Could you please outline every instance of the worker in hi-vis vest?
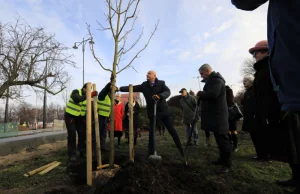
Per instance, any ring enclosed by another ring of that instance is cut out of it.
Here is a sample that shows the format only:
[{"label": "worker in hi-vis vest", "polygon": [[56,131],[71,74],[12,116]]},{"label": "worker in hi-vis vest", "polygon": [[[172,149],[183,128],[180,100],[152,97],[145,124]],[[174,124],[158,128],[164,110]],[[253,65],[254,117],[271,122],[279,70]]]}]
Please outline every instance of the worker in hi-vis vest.
[{"label": "worker in hi-vis vest", "polygon": [[[81,158],[85,157],[86,151],[86,125],[85,121],[86,111],[86,88],[87,84],[83,84],[85,85],[80,89],[77,89],[73,90],[70,96],[70,98],[67,104],[65,114],[65,121],[68,134],[67,140],[69,161],[73,162],[77,161],[76,152],[76,133],[77,131],[78,139],[78,149],[80,153]],[[91,94],[92,97],[97,95],[97,91],[93,91]]]},{"label": "worker in hi-vis vest", "polygon": [[[107,126],[108,119],[110,115],[111,109],[111,100],[109,94],[110,96],[111,86],[111,82],[109,82],[99,93],[98,98],[98,106],[99,122],[100,136],[101,150],[104,151],[108,151],[108,150],[106,146]],[[111,75],[111,81],[113,77]]]}]

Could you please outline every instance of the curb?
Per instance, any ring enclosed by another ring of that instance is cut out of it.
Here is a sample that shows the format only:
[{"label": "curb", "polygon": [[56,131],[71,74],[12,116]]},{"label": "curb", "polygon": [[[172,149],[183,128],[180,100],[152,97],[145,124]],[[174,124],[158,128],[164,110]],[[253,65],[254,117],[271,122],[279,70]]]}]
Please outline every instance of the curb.
[{"label": "curb", "polygon": [[65,129],[64,131],[52,132],[47,132],[30,135],[26,135],[22,136],[0,139],[0,148],[1,146],[0,152],[0,156],[6,156],[4,155],[14,154],[19,152],[25,148],[36,148],[40,145],[44,144],[51,143],[62,140],[66,140],[67,138],[67,132]]}]

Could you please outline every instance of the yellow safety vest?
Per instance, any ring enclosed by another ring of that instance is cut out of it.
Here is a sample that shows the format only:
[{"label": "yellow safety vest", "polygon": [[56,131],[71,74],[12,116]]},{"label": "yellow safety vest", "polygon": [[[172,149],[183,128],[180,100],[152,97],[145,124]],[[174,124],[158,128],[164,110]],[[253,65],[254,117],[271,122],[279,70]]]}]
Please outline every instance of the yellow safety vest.
[{"label": "yellow safety vest", "polygon": [[97,105],[98,103],[98,114],[102,116],[108,117],[110,115],[111,107],[111,101],[108,95],[107,95],[103,101],[98,100]]},{"label": "yellow safety vest", "polygon": [[[86,100],[82,102],[76,103],[75,103],[71,97],[72,93],[71,92],[70,98],[67,104],[66,108],[66,112],[74,116],[85,116],[86,114]],[[81,95],[82,97],[82,90],[80,89],[78,89],[80,97]]]}]

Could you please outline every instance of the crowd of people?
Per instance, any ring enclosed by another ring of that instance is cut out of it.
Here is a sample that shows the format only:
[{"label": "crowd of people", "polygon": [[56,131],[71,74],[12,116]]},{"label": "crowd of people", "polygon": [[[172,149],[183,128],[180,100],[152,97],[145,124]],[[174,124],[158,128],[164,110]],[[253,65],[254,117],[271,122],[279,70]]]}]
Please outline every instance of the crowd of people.
[{"label": "crowd of people", "polygon": [[[243,123],[242,130],[249,132],[256,154],[252,159],[267,162],[274,159],[289,163],[292,171],[291,180],[277,181],[279,185],[296,187],[296,193],[300,193],[300,104],[299,75],[300,69],[299,56],[296,50],[300,44],[297,34],[300,30],[299,22],[300,14],[298,10],[300,4],[297,0],[284,1],[269,0],[268,23],[268,40],[259,41],[254,47],[250,48],[249,52],[256,61],[254,65],[255,75],[244,76],[243,83],[246,90],[242,103],[242,114],[234,99],[232,89],[228,86],[220,73],[214,71],[209,64],[203,64],[198,70],[205,84],[203,90],[198,92],[195,97],[189,94],[185,88],[179,91],[182,96],[180,103],[183,113],[183,123],[186,129],[188,143],[189,133],[193,134],[194,145],[199,145],[198,131],[193,122],[195,110],[197,105],[201,107],[201,112],[196,116],[201,118],[201,129],[205,131],[206,137],[205,145],[210,146],[210,133],[213,133],[219,149],[219,159],[211,163],[223,166],[218,173],[226,173],[232,170],[232,152],[238,151],[237,121],[243,116]],[[183,148],[168,111],[168,105],[166,100],[170,95],[170,90],[164,81],[157,78],[154,70],[147,72],[147,80],[141,84],[133,86],[133,91],[143,93],[147,104],[147,114],[150,121],[148,155],[152,155],[154,151],[154,130],[152,126],[154,111],[154,104],[157,104],[157,118],[167,129],[180,153],[184,157]],[[78,143],[78,148],[82,156],[84,156],[84,142],[85,138],[82,130],[84,125],[86,84],[82,89],[73,91],[66,109],[65,119],[68,131],[68,154],[72,162],[76,153],[76,130],[79,136]],[[107,121],[110,111],[111,100],[108,96],[112,85],[108,83],[99,94],[93,91],[92,96],[98,96],[98,109],[100,125],[101,149],[106,150],[105,142]],[[115,121],[115,136],[120,137],[123,129],[122,119],[128,120],[128,105],[124,107],[119,101],[118,96],[114,101],[116,117]],[[268,1],[268,0],[230,0],[239,9],[250,11],[255,9]],[[116,89],[120,92],[129,92],[129,86],[124,86]],[[139,105],[134,101],[134,114],[138,114]],[[129,127],[127,122],[124,126]],[[135,145],[137,136],[135,134]],[[136,132],[138,127],[134,127]],[[280,135],[280,141],[277,140]]]}]

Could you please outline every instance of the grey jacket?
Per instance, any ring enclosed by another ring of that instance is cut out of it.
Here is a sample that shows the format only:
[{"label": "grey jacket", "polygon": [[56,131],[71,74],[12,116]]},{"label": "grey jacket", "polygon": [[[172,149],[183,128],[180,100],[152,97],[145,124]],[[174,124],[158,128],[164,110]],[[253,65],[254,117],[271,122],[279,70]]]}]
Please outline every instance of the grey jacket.
[{"label": "grey jacket", "polygon": [[187,95],[187,96],[181,98],[180,103],[180,105],[183,111],[183,123],[186,124],[191,124],[193,120],[195,108],[196,108],[196,101],[194,97],[188,94]]}]

